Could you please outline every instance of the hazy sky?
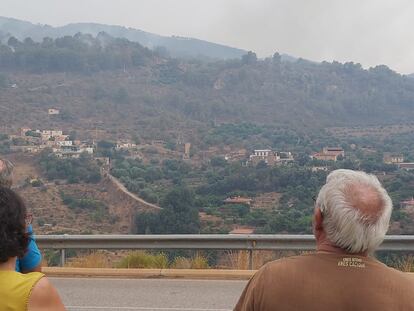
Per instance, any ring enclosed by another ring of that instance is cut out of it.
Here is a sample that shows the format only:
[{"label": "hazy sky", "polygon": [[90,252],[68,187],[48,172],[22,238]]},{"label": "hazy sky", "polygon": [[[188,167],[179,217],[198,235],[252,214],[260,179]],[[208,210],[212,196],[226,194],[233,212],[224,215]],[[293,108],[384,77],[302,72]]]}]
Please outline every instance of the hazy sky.
[{"label": "hazy sky", "polygon": [[359,62],[365,67],[385,64],[402,73],[414,73],[414,1],[410,0],[0,0],[0,15],[56,26],[74,22],[93,22],[122,25],[164,35],[176,35],[193,37],[254,51],[261,57],[270,55],[277,51],[317,61],[326,60],[350,61]]}]

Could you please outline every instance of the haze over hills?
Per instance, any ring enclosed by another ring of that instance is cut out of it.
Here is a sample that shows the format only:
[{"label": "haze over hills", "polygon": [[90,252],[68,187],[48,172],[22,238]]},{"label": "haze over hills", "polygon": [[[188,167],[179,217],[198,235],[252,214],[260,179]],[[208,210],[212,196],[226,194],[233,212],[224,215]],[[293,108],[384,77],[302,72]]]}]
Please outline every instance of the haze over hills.
[{"label": "haze over hills", "polygon": [[[79,34],[73,37],[66,37],[37,43],[30,40],[22,42],[15,39],[0,47],[0,83],[7,89],[0,91],[0,99],[4,104],[0,119],[4,123],[14,121],[15,126],[23,126],[30,121],[42,120],[35,116],[51,104],[60,107],[71,117],[60,122],[88,128],[92,121],[105,120],[118,128],[142,130],[146,122],[148,131],[172,129],[177,120],[200,122],[208,127],[213,122],[245,122],[270,125],[282,124],[297,128],[310,127],[367,125],[411,123],[414,118],[414,80],[401,75],[382,65],[366,70],[354,63],[314,63],[302,60],[294,62],[282,62],[279,54],[265,60],[258,60],[254,53],[248,53],[238,60],[214,61],[189,60],[168,58],[132,42],[100,34],[96,37]],[[14,84],[18,84],[19,92],[7,87]],[[147,121],[152,118],[157,119],[155,127]]]},{"label": "haze over hills", "polygon": [[[102,32],[104,32],[113,37],[124,38],[142,45],[151,49],[165,48],[171,57],[190,58],[198,57],[216,59],[230,59],[239,58],[248,52],[245,50],[194,38],[189,38],[177,36],[163,36],[147,32],[137,29],[114,25],[109,25],[93,23],[74,23],[59,27],[54,27],[47,25],[35,24],[17,19],[0,16],[0,42],[5,42],[12,36],[22,41],[26,38],[29,37],[38,42],[42,41],[46,37],[55,38],[62,37],[67,35],[72,36],[77,33],[90,34],[95,36]],[[296,57],[282,53],[282,61],[296,61]]]},{"label": "haze over hills", "polygon": [[13,36],[21,40],[29,37],[36,41],[41,41],[45,37],[56,38],[68,35],[72,36],[78,33],[90,34],[95,36],[102,31],[114,37],[125,38],[133,42],[137,42],[146,47],[153,49],[159,47],[165,47],[173,57],[205,57],[222,59],[239,58],[247,52],[243,50],[192,38],[187,38],[175,36],[169,37],[155,34],[136,29],[119,26],[107,25],[92,23],[78,23],[70,24],[60,27],[54,27],[47,25],[33,24],[29,22],[4,17],[0,17],[0,40],[4,40],[11,36]]},{"label": "haze over hills", "polygon": [[[38,130],[60,129],[72,139],[88,146],[96,144],[97,157],[111,157],[115,160],[112,172],[130,191],[151,202],[164,204],[171,187],[191,186],[197,193],[197,203],[186,204],[188,218],[167,214],[136,223],[136,227],[152,233],[190,233],[178,227],[196,224],[191,232],[199,232],[197,210],[201,206],[212,215],[227,215],[220,210],[223,199],[236,195],[256,196],[276,206],[266,213],[250,213],[246,208],[230,223],[260,226],[263,233],[297,232],[308,233],[312,211],[312,196],[326,179],[324,170],[313,171],[311,166],[322,164],[311,160],[309,156],[327,146],[341,146],[346,150],[347,158],[329,163],[330,168],[351,168],[381,172],[393,193],[394,203],[412,197],[413,175],[383,163],[383,152],[402,153],[408,162],[413,162],[414,79],[399,74],[383,65],[364,70],[360,64],[332,62],[315,63],[300,59],[287,62],[278,53],[261,60],[251,51],[236,59],[174,58],[159,49],[152,50],[128,39],[111,36],[103,31],[96,35],[77,33],[73,36],[33,40],[29,38],[19,39],[5,34],[0,45],[0,153],[10,153],[17,150],[40,151]],[[37,210],[48,208],[42,215],[43,221],[62,234],[61,227],[53,225],[57,199],[63,203],[58,209],[61,219],[69,219],[64,228],[69,233],[82,224],[82,233],[91,230],[110,230],[111,221],[118,224],[117,217],[125,215],[130,223],[130,212],[123,209],[117,197],[109,197],[110,190],[103,183],[85,188],[82,183],[72,187],[70,183],[97,181],[100,170],[94,160],[60,160],[49,155],[46,147],[38,162],[44,175],[27,189],[26,196],[37,201]],[[295,163],[271,168],[263,161],[254,166],[242,165],[252,150],[264,148],[292,152]],[[394,232],[411,234],[412,230],[412,213],[399,212],[396,217]],[[44,179],[48,181],[66,179],[70,185],[57,183],[44,191],[32,189]],[[117,142],[134,143],[130,150],[114,150]],[[180,224],[166,227],[162,219],[182,219]],[[182,161],[186,141],[191,143],[191,154]],[[147,220],[156,228],[167,228],[164,232],[147,231]],[[192,197],[187,190],[178,196],[173,192],[172,199]],[[60,145],[61,141],[46,139],[44,146]],[[208,224],[202,233],[214,233],[219,230]],[[234,155],[236,163],[226,163],[225,154]],[[104,221],[105,226],[88,226],[88,222]],[[19,24],[21,33],[27,33],[31,26]],[[383,175],[384,171],[397,174],[395,180]],[[218,224],[220,232],[228,232],[227,227]],[[90,216],[79,210],[86,207]],[[35,169],[30,169],[34,176],[39,175]],[[26,171],[19,174],[27,180]],[[27,164],[24,156],[19,162]]]}]

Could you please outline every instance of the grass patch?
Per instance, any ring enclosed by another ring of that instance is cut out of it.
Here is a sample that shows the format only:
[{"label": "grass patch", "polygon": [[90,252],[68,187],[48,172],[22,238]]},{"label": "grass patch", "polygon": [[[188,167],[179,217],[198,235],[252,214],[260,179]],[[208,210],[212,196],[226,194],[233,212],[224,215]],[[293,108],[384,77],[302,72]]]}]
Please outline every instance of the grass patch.
[{"label": "grass patch", "polygon": [[396,263],[396,268],[401,271],[404,272],[414,272],[414,256],[412,255],[408,255],[400,258]]},{"label": "grass patch", "polygon": [[175,258],[173,262],[170,267],[170,268],[175,269],[210,269],[207,258],[204,257],[199,254],[192,258],[181,257],[181,256]]},{"label": "grass patch", "polygon": [[134,251],[129,254],[125,257],[121,259],[121,261],[115,266],[118,268],[135,268],[152,269],[150,268],[157,269],[163,269],[168,268],[168,260],[167,256],[163,253],[155,254],[151,254],[147,252],[143,251]]},{"label": "grass patch", "polygon": [[66,264],[67,267],[82,268],[112,268],[112,264],[107,254],[100,252],[94,252],[87,255],[77,257],[73,258],[70,262]]}]

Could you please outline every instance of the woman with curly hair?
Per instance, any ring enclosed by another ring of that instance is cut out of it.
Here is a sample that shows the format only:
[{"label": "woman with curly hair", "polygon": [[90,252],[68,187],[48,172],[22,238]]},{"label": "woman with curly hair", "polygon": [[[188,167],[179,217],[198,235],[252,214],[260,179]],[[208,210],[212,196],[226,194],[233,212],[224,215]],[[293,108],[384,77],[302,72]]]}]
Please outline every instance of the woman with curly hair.
[{"label": "woman with curly hair", "polygon": [[64,311],[65,309],[56,290],[42,273],[38,272],[34,272],[23,274],[15,271],[16,259],[24,255],[28,245],[28,235],[26,231],[26,208],[22,200],[16,193],[9,189],[4,187],[0,187],[0,311],[37,311],[43,310]]},{"label": "woman with curly hair", "polygon": [[[42,255],[36,243],[34,236],[32,225],[29,216],[26,226],[26,230],[28,234],[29,242],[27,249],[24,256],[17,259],[16,264],[16,271],[24,273],[35,272],[41,272]],[[11,188],[13,181],[13,173],[14,165],[9,161],[5,159],[0,159],[0,186]]]}]

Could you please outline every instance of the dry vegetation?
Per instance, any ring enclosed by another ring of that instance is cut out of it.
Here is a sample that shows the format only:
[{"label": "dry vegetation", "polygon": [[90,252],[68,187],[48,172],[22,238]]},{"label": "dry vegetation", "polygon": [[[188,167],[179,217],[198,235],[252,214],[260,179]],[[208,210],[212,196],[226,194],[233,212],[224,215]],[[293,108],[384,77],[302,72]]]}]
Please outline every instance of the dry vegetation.
[{"label": "dry vegetation", "polygon": [[410,133],[414,131],[414,124],[397,124],[399,125],[376,126],[360,127],[354,126],[356,127],[331,127],[326,129],[329,133],[338,138],[362,137],[371,136],[381,138],[385,138],[391,135],[398,134]]},{"label": "dry vegetation", "polygon": [[108,255],[107,253],[101,252],[92,252],[92,253],[85,255],[72,258],[67,264],[68,267],[81,268],[112,268],[113,266],[111,259]]},{"label": "dry vegetation", "polygon": [[[187,257],[177,256],[170,262],[165,253],[153,253],[145,251],[138,251],[115,253],[104,251],[94,251],[86,254],[71,258],[66,265],[67,267],[86,268],[119,268],[158,269],[218,269],[249,270],[249,251],[230,251],[223,253],[217,266],[209,266],[207,257],[198,252],[192,257]],[[268,262],[286,257],[309,253],[310,252],[278,251],[255,251],[253,254],[253,270],[259,269]],[[414,272],[414,256],[410,254],[399,257],[395,262],[394,267],[399,270],[405,272]],[[47,266],[46,262],[43,266]]]},{"label": "dry vegetation", "polygon": [[399,270],[405,272],[414,272],[414,256],[412,255],[408,255],[400,258],[398,260],[395,267]]},{"label": "dry vegetation", "polygon": [[179,256],[170,262],[165,253],[158,253],[156,254],[144,251],[123,252],[120,254],[116,254],[109,252],[101,251],[97,251],[71,258],[66,265],[67,267],[86,268],[123,268],[130,269],[134,268],[143,269],[165,269],[169,268],[176,269],[210,269],[207,258],[197,253],[194,257],[188,258]]},{"label": "dry vegetation", "polygon": [[[76,234],[82,234],[93,233],[97,234],[110,233],[129,233],[131,223],[123,201],[113,195],[111,186],[103,181],[97,184],[56,184],[48,181],[42,176],[37,168],[36,162],[36,158],[29,155],[21,154],[12,154],[7,157],[15,164],[14,175],[14,182],[17,190],[25,200],[29,209],[34,214],[34,219],[33,223],[35,234],[57,234],[61,233]],[[96,213],[96,211],[77,209],[72,209],[63,203],[62,198],[62,193],[73,196],[80,199],[90,199],[105,203],[107,208],[104,212]],[[33,179],[33,178],[42,180],[45,187],[33,187],[29,185],[24,186],[26,179]]]}]

